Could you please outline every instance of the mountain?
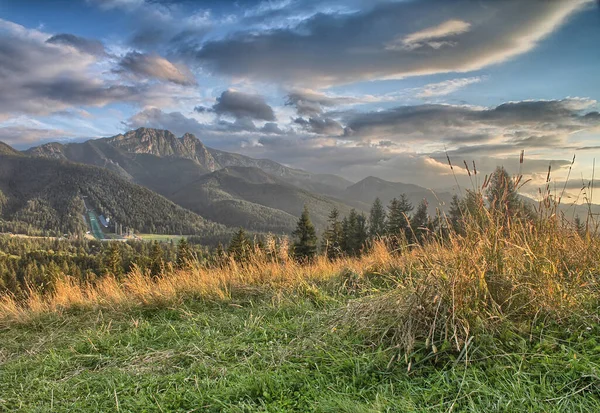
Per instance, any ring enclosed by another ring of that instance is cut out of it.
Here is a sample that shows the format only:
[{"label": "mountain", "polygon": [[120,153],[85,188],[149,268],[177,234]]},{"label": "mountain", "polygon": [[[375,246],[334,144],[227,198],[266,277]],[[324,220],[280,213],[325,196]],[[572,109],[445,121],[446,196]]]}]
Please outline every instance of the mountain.
[{"label": "mountain", "polygon": [[372,204],[377,197],[385,206],[394,198],[399,198],[401,194],[405,194],[415,208],[425,198],[429,206],[429,212],[432,216],[436,214],[436,208],[445,209],[451,203],[452,194],[448,192],[439,192],[433,193],[432,191],[417,185],[398,182],[391,182],[375,177],[371,176],[347,187],[340,197],[350,203],[354,202],[356,207],[361,208],[360,202],[363,209]]},{"label": "mountain", "polygon": [[[184,185],[204,174],[228,167],[255,167],[301,188],[319,193],[331,194],[343,191],[351,182],[333,175],[315,174],[300,170],[286,167],[273,161],[264,159],[255,159],[241,155],[208,148],[195,136],[188,133],[178,139],[171,131],[146,128],[141,128],[116,136],[91,140],[81,143],[71,143],[67,144],[51,143],[28,149],[26,153],[34,156],[61,159],[104,167],[119,173],[144,185],[156,184],[159,191],[160,183],[155,183],[156,179],[167,181],[171,185],[175,184]],[[177,171],[183,168],[184,176],[164,176],[169,169]],[[162,168],[161,173],[156,173],[155,168]]]},{"label": "mountain", "polygon": [[342,202],[306,191],[266,172],[256,167],[233,167],[224,168],[206,175],[170,194],[169,199],[209,219],[231,226],[242,226],[250,229],[277,232],[291,232],[295,227],[298,218],[305,204],[309,207],[312,219],[317,227],[325,227],[329,212],[336,207],[342,215],[349,213],[350,208]]},{"label": "mountain", "polygon": [[84,217],[86,204],[97,212],[111,218],[125,227],[129,227],[141,232],[176,234],[196,234],[211,238],[227,231],[223,226],[207,220],[194,213],[183,208],[144,187],[137,185],[106,169],[84,165],[58,159],[37,158],[25,156],[0,155],[0,218],[4,221],[2,226],[24,229],[28,232],[32,230],[55,231],[74,233],[80,232],[86,228]]},{"label": "mountain", "polygon": [[0,142],[0,155],[7,155],[18,156],[22,154],[7,144],[3,142]]},{"label": "mountain", "polygon": [[[349,209],[343,202],[334,200],[328,197],[340,196],[351,182],[333,175],[315,174],[287,167],[270,160],[253,158],[208,148],[192,134],[186,134],[179,138],[169,131],[142,128],[116,136],[68,144],[51,143],[29,149],[26,154],[38,157],[72,161],[102,167],[113,171],[130,181],[146,187],[189,209],[229,226],[242,226],[261,231],[291,231],[304,203],[314,207],[314,219],[317,226],[323,226],[330,209],[335,205],[345,212]],[[248,176],[241,176],[237,168],[248,168],[245,172],[257,178],[248,186]]]},{"label": "mountain", "polygon": [[317,228],[323,228],[330,210],[336,206],[344,216],[352,207],[367,213],[374,201],[378,196],[386,206],[391,199],[405,193],[415,207],[424,199],[428,200],[430,214],[435,214],[438,207],[448,205],[452,195],[444,191],[436,194],[420,186],[386,181],[372,176],[354,184],[338,176],[312,173],[288,167],[267,159],[256,159],[207,147],[191,133],[178,137],[166,130],[140,128],[116,136],[63,145],[52,143],[29,149],[26,153],[39,157],[62,159],[103,167],[115,172],[130,181],[146,187],[160,194],[181,206],[197,213],[206,218],[231,227],[241,226],[258,231],[291,232],[304,204],[308,205]]},{"label": "mountain", "polygon": [[309,191],[325,195],[331,195],[335,196],[342,193],[352,183],[344,178],[335,175],[325,174],[315,174],[302,170],[286,167],[273,161],[266,159],[255,159],[239,154],[231,153],[209,148],[211,154],[221,168],[232,167],[252,167],[257,168],[282,180],[290,184]]}]

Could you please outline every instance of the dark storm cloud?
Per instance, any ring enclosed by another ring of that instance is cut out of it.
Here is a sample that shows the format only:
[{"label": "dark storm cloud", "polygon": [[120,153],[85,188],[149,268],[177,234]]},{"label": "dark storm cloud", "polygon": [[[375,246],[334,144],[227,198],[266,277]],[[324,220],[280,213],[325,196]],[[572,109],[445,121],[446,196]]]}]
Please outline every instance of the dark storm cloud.
[{"label": "dark storm cloud", "polygon": [[63,33],[52,36],[45,42],[52,44],[58,44],[70,46],[75,48],[87,54],[101,56],[106,55],[106,51],[104,46],[101,42],[97,40],[80,37],[72,34]]},{"label": "dark storm cloud", "polygon": [[586,5],[592,4],[593,0],[553,1],[544,2],[513,0],[490,2],[427,0],[378,4],[371,9],[353,13],[333,14],[317,14],[303,21],[298,25],[264,31],[241,32],[223,39],[208,42],[195,54],[198,61],[217,72],[235,76],[247,76],[264,80],[326,85],[353,82],[362,80],[457,71],[470,71],[503,61],[533,48],[538,41],[550,33],[573,13]]}]

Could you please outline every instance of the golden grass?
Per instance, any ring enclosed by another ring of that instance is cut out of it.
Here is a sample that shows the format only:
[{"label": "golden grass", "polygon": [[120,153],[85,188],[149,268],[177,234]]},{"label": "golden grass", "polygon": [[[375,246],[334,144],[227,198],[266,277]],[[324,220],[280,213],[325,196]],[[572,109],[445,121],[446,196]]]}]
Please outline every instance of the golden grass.
[{"label": "golden grass", "polygon": [[343,259],[333,262],[321,256],[309,264],[301,264],[291,260],[272,260],[258,250],[247,263],[239,263],[231,260],[218,267],[208,268],[192,263],[188,269],[182,270],[167,268],[161,277],[153,278],[136,268],[120,281],[110,276],[103,277],[92,283],[81,283],[71,277],[65,276],[57,280],[51,293],[43,294],[32,289],[23,300],[18,300],[9,294],[0,298],[0,320],[25,321],[43,313],[58,312],[74,308],[84,308],[107,307],[111,308],[174,303],[184,298],[198,298],[222,300],[230,299],[234,293],[251,289],[259,289],[263,292],[289,290],[326,281],[347,269],[360,272],[373,268],[384,268],[398,261],[392,257],[383,244],[379,244],[368,255],[361,259]]},{"label": "golden grass", "polygon": [[[599,300],[598,275],[600,271],[600,240],[595,236],[582,236],[551,216],[534,223],[524,220],[498,220],[493,215],[484,213],[476,219],[467,219],[464,235],[430,236],[423,245],[401,245],[399,250],[390,252],[383,241],[376,242],[362,258],[345,258],[333,261],[320,256],[313,263],[301,264],[285,258],[273,259],[273,255],[256,251],[246,263],[231,261],[210,269],[193,263],[185,270],[168,268],[162,276],[154,279],[136,269],[121,280],[106,276],[93,283],[80,283],[68,277],[58,280],[52,293],[46,295],[33,291],[22,301],[10,296],[0,297],[0,322],[26,322],[42,314],[57,313],[76,308],[108,308],[121,309],[139,306],[174,305],[185,299],[229,300],[241,295],[321,294],[339,295],[360,292],[364,297],[352,301],[336,320],[338,326],[367,334],[375,345],[385,343],[410,353],[418,342],[424,342],[435,351],[448,343],[457,350],[463,349],[478,330],[493,331],[507,321],[531,323],[535,320],[549,317],[557,323],[575,314],[596,317]],[[387,282],[384,291],[373,295],[383,280]]]}]

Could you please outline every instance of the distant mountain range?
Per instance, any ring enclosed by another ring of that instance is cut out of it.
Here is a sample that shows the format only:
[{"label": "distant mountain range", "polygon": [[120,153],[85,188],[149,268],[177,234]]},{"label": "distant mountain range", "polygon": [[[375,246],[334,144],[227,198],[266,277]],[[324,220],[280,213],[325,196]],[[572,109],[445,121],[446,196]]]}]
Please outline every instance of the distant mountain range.
[{"label": "distant mountain range", "polygon": [[[100,197],[94,200],[94,207],[107,214],[117,215],[116,208],[120,201],[110,195],[110,187],[114,186],[121,197],[128,191],[138,193],[138,205],[119,206],[119,208],[132,208],[132,215],[136,216],[144,210],[155,211],[161,208],[173,209],[175,203],[182,209],[172,210],[187,216],[192,227],[185,230],[198,233],[242,226],[250,230],[286,233],[292,231],[304,205],[308,205],[314,222],[319,229],[325,226],[328,214],[335,206],[343,216],[353,208],[366,213],[377,196],[385,204],[404,192],[415,206],[423,199],[427,199],[432,213],[439,207],[449,204],[451,194],[446,192],[435,194],[417,185],[389,182],[372,176],[355,183],[334,175],[318,174],[288,167],[267,159],[256,159],[207,147],[191,133],[178,137],[166,130],[141,128],[108,138],[93,139],[82,143],[49,143],[19,152],[4,144],[0,144],[0,156],[10,160],[0,178],[0,189],[12,199],[11,208],[4,208],[4,218],[11,217],[31,199],[42,200],[50,209],[61,206],[52,204],[46,190],[40,192],[32,189],[27,180],[46,183],[71,199],[78,194],[93,192],[93,187],[101,187],[103,196],[111,197],[110,203]],[[138,231],[152,230],[152,224],[144,224],[141,219],[129,224]],[[15,181],[17,175],[18,186],[28,189],[16,196],[15,187],[6,179]],[[63,169],[79,175],[76,182],[69,178]],[[118,219],[127,220],[128,211],[124,211]],[[9,168],[16,168],[10,176],[6,175]],[[55,175],[54,181],[48,181],[48,175]]]},{"label": "distant mountain range", "polygon": [[112,221],[141,232],[172,234],[194,234],[213,239],[228,231],[223,225],[217,224],[181,207],[148,189],[128,181],[107,169],[53,159],[47,159],[11,154],[0,156],[0,227],[13,232],[35,233],[40,230],[46,233],[77,233],[87,230],[85,204],[89,205],[96,211],[111,217]]}]

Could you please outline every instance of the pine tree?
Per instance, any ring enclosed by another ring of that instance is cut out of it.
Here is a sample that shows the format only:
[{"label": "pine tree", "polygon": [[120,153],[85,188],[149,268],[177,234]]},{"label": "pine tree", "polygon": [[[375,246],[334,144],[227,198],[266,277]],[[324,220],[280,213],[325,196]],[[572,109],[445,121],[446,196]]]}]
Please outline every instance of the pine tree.
[{"label": "pine tree", "polygon": [[163,251],[159,243],[155,240],[152,244],[150,255],[150,272],[152,276],[159,276],[163,271],[164,266],[164,262]]},{"label": "pine tree", "polygon": [[386,231],[386,213],[382,204],[379,198],[376,198],[374,202],[370,211],[369,224],[369,236],[372,238],[376,238],[384,235]]},{"label": "pine tree", "polygon": [[393,236],[407,236],[409,228],[409,213],[413,210],[413,206],[408,200],[405,194],[402,194],[400,200],[394,198],[388,207],[388,217],[386,229],[388,235]]},{"label": "pine tree", "polygon": [[346,228],[343,235],[342,245],[344,251],[347,255],[354,256],[356,255],[358,248],[358,241],[356,232],[357,226],[358,215],[355,209],[352,209],[349,215],[346,220]]},{"label": "pine tree", "polygon": [[313,259],[317,252],[317,242],[318,242],[315,229],[310,219],[309,211],[306,205],[298,221],[296,230],[292,234],[296,239],[294,246],[294,257],[299,261],[307,261]]},{"label": "pine tree", "polygon": [[456,233],[461,234],[463,233],[463,218],[460,200],[456,193],[452,198],[450,205],[448,218],[451,229],[455,231]]},{"label": "pine tree", "polygon": [[367,217],[363,214],[358,214],[356,221],[356,225],[354,231],[355,242],[356,248],[356,255],[360,255],[369,237],[367,222]]},{"label": "pine tree", "polygon": [[328,258],[333,259],[340,257],[343,251],[341,247],[343,231],[342,228],[342,224],[339,220],[339,211],[335,207],[330,213],[328,219],[328,225],[324,233],[322,243],[324,252],[325,251]]},{"label": "pine tree", "polygon": [[244,229],[240,228],[236,233],[231,240],[227,250],[228,254],[233,257],[237,261],[243,261],[249,258],[252,248],[251,242]]},{"label": "pine tree", "polygon": [[489,185],[486,191],[486,194],[489,205],[490,213],[507,217],[516,215],[519,211],[520,207],[520,203],[514,183],[507,171],[502,167],[497,167],[490,179]]},{"label": "pine tree", "polygon": [[105,254],[104,266],[106,271],[106,273],[118,278],[123,274],[123,270],[121,250],[117,242],[109,242],[109,244]]},{"label": "pine tree", "polygon": [[586,232],[586,226],[581,220],[579,216],[580,215],[577,215],[574,220],[574,227],[577,233],[581,236],[585,236]]},{"label": "pine tree", "polygon": [[422,242],[429,227],[430,221],[427,209],[427,202],[424,198],[419,204],[415,213],[411,219],[411,236],[413,236],[417,239],[413,239],[413,241]]},{"label": "pine tree", "polygon": [[186,238],[181,238],[177,246],[177,253],[176,266],[181,269],[188,268],[191,264],[193,260],[193,254],[189,246],[189,244]]}]

